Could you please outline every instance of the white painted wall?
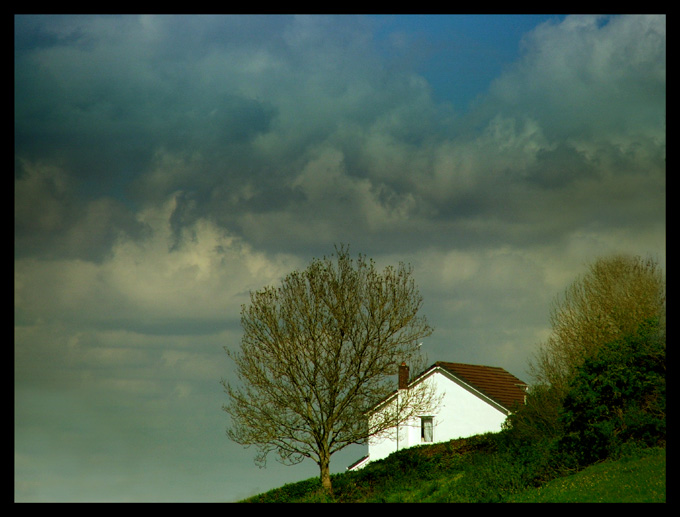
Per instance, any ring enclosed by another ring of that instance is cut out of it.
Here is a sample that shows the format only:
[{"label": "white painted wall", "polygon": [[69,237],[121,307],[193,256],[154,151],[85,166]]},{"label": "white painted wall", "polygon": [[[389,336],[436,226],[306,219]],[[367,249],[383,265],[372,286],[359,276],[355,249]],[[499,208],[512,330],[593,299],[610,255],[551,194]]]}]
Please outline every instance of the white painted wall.
[{"label": "white painted wall", "polygon": [[[469,388],[456,382],[454,378],[441,369],[435,369],[423,382],[434,384],[437,394],[442,396],[439,407],[429,415],[421,416],[433,416],[434,428],[432,443],[443,442],[453,439],[467,437],[482,433],[499,431],[507,416],[506,412],[494,403],[471,392]],[[369,462],[384,458],[397,450],[422,444],[421,437],[421,423],[419,418],[411,421],[406,425],[400,427],[398,435],[394,430],[381,436],[374,436],[369,441]]]}]

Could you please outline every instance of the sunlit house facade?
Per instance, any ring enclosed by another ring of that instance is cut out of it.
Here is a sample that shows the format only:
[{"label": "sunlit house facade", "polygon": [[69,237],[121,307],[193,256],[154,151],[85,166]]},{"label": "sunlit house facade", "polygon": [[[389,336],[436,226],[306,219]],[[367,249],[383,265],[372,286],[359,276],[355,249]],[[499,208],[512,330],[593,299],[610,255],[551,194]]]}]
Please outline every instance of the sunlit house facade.
[{"label": "sunlit house facade", "polygon": [[398,450],[423,444],[442,442],[488,432],[499,432],[506,418],[517,405],[524,404],[527,384],[500,367],[444,362],[437,362],[409,382],[407,366],[403,364],[399,377],[399,389],[374,409],[371,418],[391,405],[400,403],[400,394],[420,383],[428,383],[434,390],[439,403],[427,414],[418,415],[403,425],[371,438],[368,444],[368,455],[350,466],[348,470],[356,470],[370,462],[384,458]]}]

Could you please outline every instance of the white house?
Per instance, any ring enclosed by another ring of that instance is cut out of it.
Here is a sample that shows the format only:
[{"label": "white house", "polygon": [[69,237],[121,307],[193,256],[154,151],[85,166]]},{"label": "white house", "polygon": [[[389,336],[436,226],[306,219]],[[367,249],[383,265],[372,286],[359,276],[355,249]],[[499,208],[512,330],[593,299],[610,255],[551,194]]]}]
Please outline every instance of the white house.
[{"label": "white house", "polygon": [[401,390],[407,390],[419,383],[429,383],[434,389],[439,401],[436,408],[428,414],[419,415],[396,429],[369,438],[368,455],[351,465],[347,470],[356,470],[375,460],[381,459],[398,450],[422,444],[442,442],[488,432],[500,432],[502,424],[517,404],[524,404],[527,384],[500,367],[496,367],[446,362],[437,362],[408,383],[408,367],[402,363],[399,374],[399,389],[375,408],[373,414],[390,405],[399,403]]}]

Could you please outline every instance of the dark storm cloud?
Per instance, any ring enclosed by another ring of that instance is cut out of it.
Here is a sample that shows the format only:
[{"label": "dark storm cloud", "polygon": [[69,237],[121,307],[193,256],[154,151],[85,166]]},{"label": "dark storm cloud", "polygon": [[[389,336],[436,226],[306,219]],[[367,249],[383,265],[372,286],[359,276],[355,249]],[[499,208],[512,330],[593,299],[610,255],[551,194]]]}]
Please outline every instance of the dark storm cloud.
[{"label": "dark storm cloud", "polygon": [[[314,218],[323,226],[363,227],[370,238],[416,219],[448,220],[452,225],[471,218],[504,217],[503,192],[514,193],[508,204],[529,203],[536,187],[556,193],[585,178],[616,176],[627,169],[651,166],[630,161],[647,152],[655,171],[663,167],[665,25],[652,18],[618,18],[606,23],[594,18],[567,19],[563,24],[547,23],[525,39],[523,58],[494,82],[489,97],[471,115],[456,122],[475,121],[478,131],[455,133],[456,116],[434,103],[427,84],[418,76],[383,66],[372,49],[367,25],[355,17],[119,17],[18,18],[17,31],[22,42],[17,61],[16,155],[32,160],[55,161],[79,180],[78,188],[94,195],[113,192],[138,202],[160,201],[180,190],[195,197],[197,215],[213,217],[229,228],[272,248],[281,245],[282,230],[255,232],[252,221],[275,228],[284,220],[290,225],[289,241],[305,233],[295,227]],[[313,179],[314,171],[334,177],[330,188]],[[344,235],[328,233],[329,242]]]},{"label": "dark storm cloud", "polygon": [[80,197],[72,179],[57,167],[22,163],[19,167],[19,173],[15,180],[15,257],[19,258],[32,256],[51,259],[80,258],[85,260],[99,262],[107,256],[114,242],[122,234],[134,239],[143,237],[145,228],[120,200],[108,196],[94,199],[84,199]]},{"label": "dark storm cloud", "polygon": [[[275,113],[271,105],[246,95],[230,82],[229,57],[239,51],[230,47],[216,63],[211,63],[211,53],[242,39],[232,33],[242,25],[229,17],[206,18],[220,23],[194,23],[192,18],[163,17],[146,22],[136,17],[18,17],[17,28],[18,38],[25,43],[17,50],[15,139],[17,156],[33,160],[56,160],[93,190],[123,190],[124,184],[148,170],[158,148],[190,153],[204,151],[215,155],[215,161],[228,158],[220,149],[240,144],[267,130]],[[267,29],[269,24],[263,20],[259,29]],[[221,40],[213,37],[222,33]],[[36,45],[28,45],[35,38]]]},{"label": "dark storm cloud", "polygon": [[63,45],[68,45],[77,44],[85,34],[78,29],[72,30],[56,30],[59,21],[53,17],[38,15],[31,16],[17,16],[14,20],[15,36],[14,45],[15,51],[20,55],[25,52],[37,49]]}]

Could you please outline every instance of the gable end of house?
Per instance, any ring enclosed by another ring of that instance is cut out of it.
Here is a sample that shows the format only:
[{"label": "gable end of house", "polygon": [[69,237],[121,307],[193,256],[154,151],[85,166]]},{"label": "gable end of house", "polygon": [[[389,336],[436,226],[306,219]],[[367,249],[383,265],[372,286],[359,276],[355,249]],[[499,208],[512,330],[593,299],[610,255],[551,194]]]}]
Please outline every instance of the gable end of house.
[{"label": "gable end of house", "polygon": [[474,365],[439,361],[434,364],[432,368],[439,368],[451,376],[465,384],[484,398],[488,399],[495,406],[499,406],[504,412],[509,413],[515,406],[525,404],[526,389],[528,385],[502,368],[482,365]]}]

